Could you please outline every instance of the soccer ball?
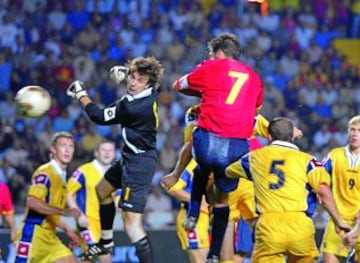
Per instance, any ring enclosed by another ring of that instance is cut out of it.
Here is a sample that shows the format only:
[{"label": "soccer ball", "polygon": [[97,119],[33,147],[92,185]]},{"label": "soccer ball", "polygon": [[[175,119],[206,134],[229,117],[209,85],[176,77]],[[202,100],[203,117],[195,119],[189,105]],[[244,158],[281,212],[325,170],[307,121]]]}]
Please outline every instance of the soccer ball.
[{"label": "soccer ball", "polygon": [[17,112],[21,115],[32,118],[38,118],[44,115],[49,109],[51,105],[51,98],[49,92],[43,88],[39,86],[27,86],[20,89],[17,93],[15,97],[15,101],[17,106]]}]

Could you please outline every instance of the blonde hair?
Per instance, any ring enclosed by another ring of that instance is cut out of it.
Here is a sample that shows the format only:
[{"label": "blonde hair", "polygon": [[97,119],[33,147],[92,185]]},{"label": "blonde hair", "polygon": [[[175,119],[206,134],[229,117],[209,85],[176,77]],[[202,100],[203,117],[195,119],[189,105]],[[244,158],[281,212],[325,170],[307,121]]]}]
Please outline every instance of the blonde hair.
[{"label": "blonde hair", "polygon": [[62,132],[56,132],[53,136],[51,140],[51,146],[55,146],[59,138],[67,138],[73,140],[74,140],[73,135],[71,133],[64,131],[60,131]]},{"label": "blonde hair", "polygon": [[349,120],[348,125],[349,128],[351,125],[360,123],[360,115],[357,115],[353,117]]}]

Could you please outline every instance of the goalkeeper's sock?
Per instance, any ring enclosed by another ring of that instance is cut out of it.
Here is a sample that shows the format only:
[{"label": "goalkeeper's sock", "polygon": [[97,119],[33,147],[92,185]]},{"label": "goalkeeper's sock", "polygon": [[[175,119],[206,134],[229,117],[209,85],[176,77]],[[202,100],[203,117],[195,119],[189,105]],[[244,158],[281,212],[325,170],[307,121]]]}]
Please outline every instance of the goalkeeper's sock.
[{"label": "goalkeeper's sock", "polygon": [[99,243],[104,244],[114,243],[113,242],[113,223],[116,211],[115,206],[113,202],[112,202],[108,204],[100,204],[100,213],[101,233],[101,237]]},{"label": "goalkeeper's sock", "polygon": [[154,262],[153,255],[153,250],[149,239],[146,235],[145,237],[136,242],[133,243],[134,246],[136,250],[136,255],[138,256],[139,260],[140,263],[152,263]]},{"label": "goalkeeper's sock", "polygon": [[194,169],[193,182],[192,180],[191,192],[191,196],[189,204],[189,209],[187,213],[187,217],[191,217],[198,218],[199,216],[202,199],[202,197],[205,193],[206,188],[208,181],[209,173],[205,173],[200,170],[199,166],[198,166]]},{"label": "goalkeeper's sock", "polygon": [[213,218],[212,235],[212,239],[208,256],[209,259],[213,256],[217,256],[219,257],[222,244],[225,233],[227,228],[229,215],[229,208],[228,206],[226,207],[214,207],[213,212]]}]

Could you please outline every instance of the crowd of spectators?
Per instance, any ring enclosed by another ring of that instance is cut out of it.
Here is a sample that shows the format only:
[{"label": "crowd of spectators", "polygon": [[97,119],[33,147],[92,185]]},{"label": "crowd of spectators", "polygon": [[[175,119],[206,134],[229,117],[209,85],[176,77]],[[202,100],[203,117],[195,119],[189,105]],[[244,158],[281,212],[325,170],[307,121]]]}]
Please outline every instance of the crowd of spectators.
[{"label": "crowd of spectators", "polygon": [[[157,147],[160,158],[158,169],[154,181],[154,188],[158,183],[159,178],[173,169],[181,143],[184,111],[198,100],[179,95],[171,91],[171,84],[175,78],[190,70],[208,56],[206,43],[212,36],[221,32],[231,32],[237,35],[243,46],[242,60],[257,69],[263,79],[265,87],[265,97],[262,114],[269,118],[280,115],[290,117],[305,135],[299,142],[301,148],[321,158],[333,147],[346,144],[346,125],[349,118],[360,110],[360,96],[359,67],[350,64],[348,58],[334,48],[333,40],[337,38],[356,38],[360,36],[360,0],[319,0],[315,1],[299,0],[270,0],[268,15],[261,15],[256,4],[251,4],[244,0],[89,0],[65,1],[47,0],[0,0],[0,162],[0,181],[6,182],[10,187],[18,213],[24,208],[27,188],[33,169],[48,159],[49,139],[54,131],[68,130],[75,136],[77,147],[71,169],[92,158],[92,152],[97,143],[105,138],[115,141],[118,148],[122,143],[118,127],[97,126],[88,121],[78,105],[67,98],[65,90],[73,80],[78,79],[86,83],[90,95],[98,104],[107,105],[123,94],[126,88],[119,88],[109,78],[108,71],[114,64],[124,64],[131,57],[153,55],[161,61],[165,68],[165,76],[159,101],[160,124]],[[21,87],[32,84],[41,85],[52,94],[52,105],[47,115],[39,119],[26,119],[16,114],[14,95]]]}]

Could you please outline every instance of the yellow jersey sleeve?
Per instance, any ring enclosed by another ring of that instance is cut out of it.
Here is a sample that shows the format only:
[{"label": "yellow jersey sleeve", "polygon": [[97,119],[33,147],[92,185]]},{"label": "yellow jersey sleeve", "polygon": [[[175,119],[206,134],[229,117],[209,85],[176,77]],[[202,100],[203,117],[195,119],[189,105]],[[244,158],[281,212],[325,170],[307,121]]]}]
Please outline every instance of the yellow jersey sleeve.
[{"label": "yellow jersey sleeve", "polygon": [[269,133],[268,132],[269,122],[265,117],[260,114],[258,114],[255,119],[255,123],[254,130],[255,135],[258,135],[264,138],[268,138]]},{"label": "yellow jersey sleeve", "polygon": [[66,185],[66,186],[68,193],[73,194],[74,194],[79,191],[82,187],[82,186],[78,180],[82,173],[78,170],[77,169],[69,179]]},{"label": "yellow jersey sleeve", "polygon": [[180,177],[176,184],[171,187],[169,191],[173,191],[180,190],[184,189],[186,187],[186,183],[187,182],[183,181]]},{"label": "yellow jersey sleeve", "polygon": [[193,137],[192,138],[192,133],[194,129],[197,126],[193,124],[191,124],[185,127],[183,133],[184,131],[184,143],[186,143],[190,141],[192,141]]},{"label": "yellow jersey sleeve", "polygon": [[49,193],[49,188],[50,184],[49,175],[43,172],[36,173],[36,171],[33,175],[32,179],[32,183],[29,189],[28,195],[31,196],[35,197],[45,202],[47,197]]},{"label": "yellow jersey sleeve", "polygon": [[182,173],[178,181],[175,185],[171,187],[170,191],[178,190],[182,189],[186,191],[186,192],[190,192],[192,183],[193,173],[194,170],[197,165],[196,161],[193,159],[191,159],[184,171]]},{"label": "yellow jersey sleeve", "polygon": [[236,161],[232,163],[226,168],[226,172],[230,177],[234,178],[238,178],[242,177],[248,179],[248,180],[252,180],[252,177],[250,171],[250,161],[249,163],[250,154],[246,154],[246,155],[241,158],[241,159]]},{"label": "yellow jersey sleeve", "polygon": [[326,171],[322,164],[314,159],[311,159],[309,162],[307,172],[309,183],[312,188],[313,188],[315,192],[317,192],[321,184],[325,184],[330,187],[331,181],[330,176]]}]

